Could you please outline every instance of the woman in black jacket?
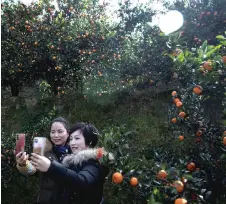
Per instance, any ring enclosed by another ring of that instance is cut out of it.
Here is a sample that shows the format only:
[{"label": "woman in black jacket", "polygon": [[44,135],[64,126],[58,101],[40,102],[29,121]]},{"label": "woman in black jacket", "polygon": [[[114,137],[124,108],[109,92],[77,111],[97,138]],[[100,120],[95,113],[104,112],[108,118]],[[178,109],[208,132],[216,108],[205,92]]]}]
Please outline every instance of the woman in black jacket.
[{"label": "woman in black jacket", "polygon": [[62,164],[54,160],[50,160],[44,156],[40,156],[36,154],[32,154],[31,161],[35,168],[42,172],[46,172],[48,176],[64,188],[64,191],[61,198],[62,198],[61,203],[68,204],[100,204],[102,200],[103,188],[104,181],[106,175],[103,167],[100,163],[98,159],[103,155],[102,149],[95,149],[98,139],[98,131],[93,125],[85,123],[76,123],[70,130],[70,140],[69,144],[71,149],[73,153],[69,155],[64,158]]},{"label": "woman in black jacket", "polygon": [[[56,182],[52,179],[50,177],[47,173],[37,172],[37,170],[28,159],[28,156],[25,151],[24,153],[21,152],[16,155],[17,168],[21,174],[28,176],[32,175],[37,174],[39,175],[40,179],[39,191],[37,201],[34,203],[41,204],[57,204],[60,199],[64,189]],[[69,123],[65,118],[59,117],[52,121],[51,125],[50,132],[49,144],[45,147],[44,153],[45,157],[53,161],[62,162],[64,156],[71,152],[70,148],[68,144],[69,140]]]}]

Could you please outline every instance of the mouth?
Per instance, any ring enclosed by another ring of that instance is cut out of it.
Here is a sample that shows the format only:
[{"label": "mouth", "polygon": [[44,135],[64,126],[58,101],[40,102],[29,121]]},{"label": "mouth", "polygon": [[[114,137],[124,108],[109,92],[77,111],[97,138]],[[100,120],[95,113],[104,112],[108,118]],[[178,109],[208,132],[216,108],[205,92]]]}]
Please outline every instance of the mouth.
[{"label": "mouth", "polygon": [[82,149],[78,147],[71,147],[72,152],[73,151],[80,150]]},{"label": "mouth", "polygon": [[54,142],[60,142],[62,140],[58,139],[54,139]]}]

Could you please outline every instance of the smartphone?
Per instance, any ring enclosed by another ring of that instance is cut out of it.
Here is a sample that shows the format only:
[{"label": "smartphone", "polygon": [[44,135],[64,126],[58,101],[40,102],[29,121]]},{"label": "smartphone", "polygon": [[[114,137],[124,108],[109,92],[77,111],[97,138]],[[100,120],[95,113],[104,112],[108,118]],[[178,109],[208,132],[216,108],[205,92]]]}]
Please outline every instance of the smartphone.
[{"label": "smartphone", "polygon": [[24,152],[25,146],[25,134],[23,133],[17,133],[16,136],[16,141],[15,154],[18,154],[20,152]]},{"label": "smartphone", "polygon": [[44,154],[44,152],[46,144],[46,138],[44,137],[35,137],[33,141],[33,153],[39,154],[39,155],[43,156]]}]

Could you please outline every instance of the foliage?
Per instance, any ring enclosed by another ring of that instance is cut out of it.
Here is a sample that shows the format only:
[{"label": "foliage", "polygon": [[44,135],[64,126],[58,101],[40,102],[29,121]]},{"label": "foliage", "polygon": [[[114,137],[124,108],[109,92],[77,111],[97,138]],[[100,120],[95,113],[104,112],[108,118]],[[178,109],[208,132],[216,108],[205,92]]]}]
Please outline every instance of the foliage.
[{"label": "foliage", "polygon": [[[207,0],[191,1],[193,0],[186,1],[182,0],[168,6],[168,8],[174,10],[174,9],[179,11],[183,14],[184,18],[184,24],[180,31],[184,39],[185,45],[190,48],[193,47],[198,47],[206,40],[212,45],[216,45],[217,41],[215,38],[217,35],[224,32],[226,28],[225,13],[225,9],[226,9],[224,1],[212,0]],[[168,5],[168,0],[164,2]]]},{"label": "foliage", "polygon": [[[34,177],[28,178],[22,175],[17,171],[15,158],[14,151],[16,140],[16,133],[19,133],[14,131],[11,136],[6,125],[8,118],[4,116],[2,119],[4,120],[4,124],[2,125],[1,134],[2,143],[1,144],[1,173],[2,187],[3,197],[4,203],[26,203],[28,204],[33,202],[36,198],[37,190],[39,185],[38,178]],[[20,107],[20,109],[15,111],[17,116],[16,118],[17,124],[19,120],[21,124],[20,132],[26,133],[26,144],[25,151],[29,153],[32,152],[33,137],[38,136],[44,136],[52,120],[52,119],[56,117],[56,111],[54,107],[47,112],[43,112],[43,107],[44,106],[40,105],[42,110],[38,111],[37,107],[31,110],[27,109],[27,107]],[[41,98],[41,104],[47,104]],[[17,114],[22,113],[24,114]]]},{"label": "foliage", "polygon": [[[176,55],[169,54],[174,62],[174,70],[178,75],[181,82],[181,87],[172,99],[179,98],[183,105],[179,108],[173,105],[169,112],[170,118],[176,117],[177,122],[170,127],[171,134],[168,138],[164,138],[165,146],[162,141],[157,149],[157,145],[147,144],[147,146],[141,145],[132,137],[128,137],[132,132],[127,133],[111,128],[104,136],[101,144],[112,151],[115,156],[115,161],[112,167],[113,172],[117,171],[122,173],[124,180],[122,184],[118,184],[118,191],[128,195],[125,201],[143,203],[150,196],[149,202],[154,203],[173,203],[177,198],[184,197],[188,202],[201,203],[225,203],[225,191],[226,187],[225,182],[226,177],[225,154],[225,147],[222,143],[224,129],[220,118],[222,118],[225,106],[224,95],[225,79],[225,62],[223,61],[224,51],[223,47],[225,42],[224,36],[216,36],[220,39],[220,44],[215,46],[211,46],[204,42],[200,48],[190,50],[186,47]],[[215,100],[221,100],[217,105],[221,107],[215,119],[207,106],[208,101],[216,103]],[[139,185],[135,190],[129,186],[129,179],[133,176],[138,177]],[[168,174],[167,178],[162,180],[156,177],[157,172],[163,168]],[[183,181],[183,191],[178,193],[173,183],[176,181]],[[197,85],[202,86],[203,90],[202,95],[193,94],[193,88]],[[188,170],[186,165],[190,162],[195,162],[195,170]],[[204,65],[207,60],[211,62],[212,69]],[[179,135],[184,135],[185,140],[182,141],[178,140]],[[186,112],[185,117],[178,116],[180,112]],[[136,143],[136,148],[130,145]],[[208,87],[208,91],[204,90]],[[201,132],[199,136],[198,132]],[[134,133],[135,135],[140,133]]]},{"label": "foliage", "polygon": [[[51,120],[58,115],[66,115],[71,122],[82,120],[94,123],[102,132],[99,144],[115,157],[114,163],[105,157],[102,162],[110,168],[108,180],[105,185],[105,198],[108,203],[174,203],[175,199],[183,197],[190,203],[225,203],[226,182],[225,149],[222,139],[225,135],[225,80],[226,52],[224,2],[215,0],[179,1],[172,5],[166,3],[167,9],[177,9],[183,13],[186,22],[182,28],[168,37],[161,33],[157,27],[149,25],[156,12],[147,4],[133,6],[130,1],[121,2],[115,14],[118,18],[118,22],[112,21],[108,14],[107,4],[100,5],[95,1],[58,1],[58,10],[48,1],[40,1],[27,8],[21,3],[6,2],[2,4],[2,87],[11,86],[12,96],[18,96],[21,87],[34,84],[38,85],[37,104],[31,108],[19,97],[15,106],[9,103],[7,107],[8,114],[3,113],[2,138],[2,171],[3,199],[5,203],[30,203],[34,200],[37,179],[28,180],[16,172],[13,151],[15,140],[15,134],[13,123],[19,124],[20,132],[27,132],[27,152],[31,151],[32,136],[48,133],[47,128]],[[123,175],[123,182],[119,184],[112,183],[111,176],[116,171]],[[184,190],[178,193],[174,185],[174,181],[182,181]],[[139,182],[137,186],[130,186],[130,177],[137,177]],[[158,176],[159,170],[165,170],[168,175],[164,179]],[[168,105],[164,103],[169,97],[171,89],[177,91],[172,96]],[[196,168],[189,170],[186,165],[192,161]],[[175,97],[181,104],[175,103]],[[175,82],[177,87],[171,88]]]},{"label": "foliage", "polygon": [[[2,48],[4,47],[2,55],[2,77],[3,75],[2,85],[6,86],[10,85],[12,89],[12,95],[16,97],[19,93],[19,87],[28,84],[28,85],[39,79],[46,80],[56,95],[58,91],[58,86],[64,89],[67,87],[73,87],[77,90],[82,90],[84,79],[91,71],[96,60],[100,60],[101,53],[107,53],[104,49],[106,42],[108,45],[109,39],[105,40],[103,33],[108,36],[107,29],[106,16],[104,13],[105,8],[100,6],[94,1],[69,2],[65,4],[59,3],[58,11],[49,1],[43,1],[32,4],[28,9],[22,3],[11,3],[6,1],[2,6]],[[13,54],[14,58],[10,58]]]}]

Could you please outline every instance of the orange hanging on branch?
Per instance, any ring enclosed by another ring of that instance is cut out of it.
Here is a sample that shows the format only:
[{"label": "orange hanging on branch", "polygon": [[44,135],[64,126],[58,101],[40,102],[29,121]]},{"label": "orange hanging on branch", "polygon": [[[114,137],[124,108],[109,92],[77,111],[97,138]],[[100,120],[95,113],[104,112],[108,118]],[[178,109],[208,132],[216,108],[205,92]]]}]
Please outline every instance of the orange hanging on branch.
[{"label": "orange hanging on branch", "polygon": [[191,162],[187,164],[187,170],[191,171],[190,172],[195,170],[196,166],[195,163]]},{"label": "orange hanging on branch", "polygon": [[203,89],[201,86],[198,85],[193,88],[193,92],[198,95],[200,95],[202,93]]},{"label": "orange hanging on branch", "polygon": [[132,177],[130,180],[130,185],[133,186],[137,186],[138,184],[138,179],[136,177]]},{"label": "orange hanging on branch", "polygon": [[112,181],[117,184],[118,184],[122,183],[123,179],[123,177],[121,173],[117,172],[115,172],[112,176]]}]

